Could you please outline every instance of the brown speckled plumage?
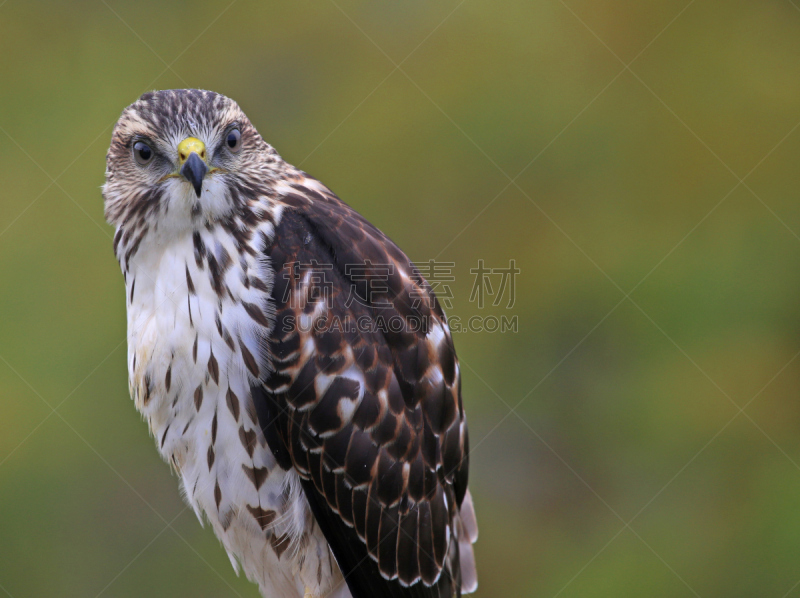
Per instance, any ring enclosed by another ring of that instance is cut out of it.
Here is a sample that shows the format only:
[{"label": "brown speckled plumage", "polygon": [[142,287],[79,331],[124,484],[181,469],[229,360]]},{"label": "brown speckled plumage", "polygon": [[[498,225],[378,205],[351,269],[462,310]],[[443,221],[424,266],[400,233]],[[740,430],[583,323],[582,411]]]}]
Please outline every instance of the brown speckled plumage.
[{"label": "brown speckled plumage", "polygon": [[[459,596],[477,585],[472,548],[477,532],[467,480],[469,450],[458,363],[446,318],[426,280],[396,245],[320,183],[284,162],[260,136],[236,103],[218,94],[193,89],[147,93],[124,112],[112,135],[104,193],[107,219],[118,228],[113,243],[127,284],[130,383],[132,395],[157,438],[160,451],[179,473],[190,505],[209,519],[232,558],[267,595],[426,598]],[[207,173],[198,192],[176,173],[178,143],[191,136],[208,148]],[[148,143],[156,156],[145,165],[131,156],[136,140]],[[231,130],[241,133],[241,147],[232,152],[223,143]]]}]

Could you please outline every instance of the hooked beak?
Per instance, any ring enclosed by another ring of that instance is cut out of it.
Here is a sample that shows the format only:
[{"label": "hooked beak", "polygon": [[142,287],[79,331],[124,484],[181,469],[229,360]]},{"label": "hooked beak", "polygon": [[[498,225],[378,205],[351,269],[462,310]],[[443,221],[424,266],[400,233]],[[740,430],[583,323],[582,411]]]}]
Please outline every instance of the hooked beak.
[{"label": "hooked beak", "polygon": [[204,178],[208,171],[208,167],[205,161],[206,157],[205,145],[201,140],[190,137],[181,142],[178,146],[179,158],[181,166],[180,173],[187,181],[191,183],[197,196],[200,197]]}]

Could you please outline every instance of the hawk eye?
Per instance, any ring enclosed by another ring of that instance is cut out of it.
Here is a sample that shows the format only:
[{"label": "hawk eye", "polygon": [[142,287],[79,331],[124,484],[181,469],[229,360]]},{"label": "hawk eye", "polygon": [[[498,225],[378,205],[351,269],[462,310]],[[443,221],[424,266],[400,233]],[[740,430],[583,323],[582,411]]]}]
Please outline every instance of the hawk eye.
[{"label": "hawk eye", "polygon": [[146,143],[139,141],[134,144],[133,149],[134,156],[136,160],[139,164],[143,166],[148,164],[152,160],[153,156],[153,151]]},{"label": "hawk eye", "polygon": [[229,149],[233,152],[238,152],[241,146],[241,132],[237,129],[232,129],[227,135],[226,139],[226,143]]}]

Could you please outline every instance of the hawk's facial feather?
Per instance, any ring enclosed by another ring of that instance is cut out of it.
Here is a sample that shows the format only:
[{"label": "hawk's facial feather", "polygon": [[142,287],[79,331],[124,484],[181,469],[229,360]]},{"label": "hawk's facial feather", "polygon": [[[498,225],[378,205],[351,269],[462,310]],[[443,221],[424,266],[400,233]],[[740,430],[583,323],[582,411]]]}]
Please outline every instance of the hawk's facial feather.
[{"label": "hawk's facial feather", "polygon": [[106,219],[112,224],[125,230],[130,238],[139,236],[140,231],[161,229],[175,232],[198,229],[229,218],[247,198],[269,193],[268,185],[282,161],[272,148],[264,141],[234,100],[213,92],[196,90],[167,90],[147,93],[125,109],[115,127],[107,159],[106,181],[103,187]]}]

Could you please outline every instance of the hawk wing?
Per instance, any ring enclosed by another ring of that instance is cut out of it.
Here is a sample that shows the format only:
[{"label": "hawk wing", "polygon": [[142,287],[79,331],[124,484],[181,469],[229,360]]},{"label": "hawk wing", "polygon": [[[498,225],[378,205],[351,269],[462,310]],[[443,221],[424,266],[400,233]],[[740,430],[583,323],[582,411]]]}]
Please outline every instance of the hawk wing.
[{"label": "hawk wing", "polygon": [[[272,295],[276,312],[269,345],[271,375],[254,396],[268,444],[282,466],[298,471],[308,502],[338,562],[354,598],[377,596],[411,598],[449,597],[462,594],[461,564],[465,562],[472,570],[465,573],[465,590],[475,585],[471,542],[475,539],[474,513],[467,493],[468,451],[467,427],[461,400],[459,367],[446,318],[426,280],[395,244],[316,180],[300,177],[280,199],[285,206],[272,241],[265,249],[275,273]],[[462,503],[470,512],[462,517]]]}]

